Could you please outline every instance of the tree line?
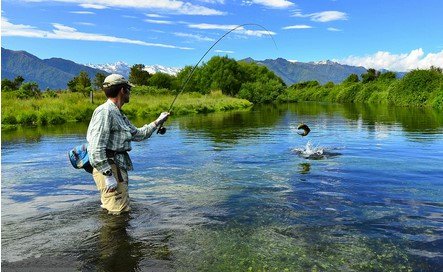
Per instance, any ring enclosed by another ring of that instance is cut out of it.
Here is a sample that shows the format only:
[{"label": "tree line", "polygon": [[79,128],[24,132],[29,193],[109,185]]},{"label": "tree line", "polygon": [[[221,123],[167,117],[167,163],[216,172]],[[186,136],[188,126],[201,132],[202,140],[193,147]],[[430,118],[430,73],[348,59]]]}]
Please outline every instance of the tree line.
[{"label": "tree line", "polygon": [[[374,69],[369,69],[361,75],[351,74],[340,85],[329,82],[323,85],[316,81],[301,82],[288,86],[282,80],[266,67],[252,62],[237,61],[226,56],[214,56],[207,62],[196,68],[192,77],[188,78],[193,68],[192,66],[186,66],[176,75],[171,75],[161,72],[150,74],[143,64],[135,64],[130,68],[129,81],[137,86],[132,89],[134,93],[142,94],[151,93],[166,93],[175,94],[182,89],[185,82],[189,79],[183,92],[195,92],[205,95],[217,90],[228,96],[246,99],[254,103],[268,103],[276,101],[307,101],[354,102],[386,102],[403,105],[410,101],[415,105],[428,105],[428,99],[433,99],[432,106],[443,109],[443,102],[439,102],[443,97],[443,88],[442,69],[434,67],[428,70],[415,70],[410,72],[402,79],[397,79],[394,72],[381,72]],[[98,73],[92,81],[86,72],[82,71],[67,83],[67,91],[83,93],[87,97],[92,91],[101,89],[106,74]],[[17,97],[24,98],[42,96],[36,83],[24,83],[24,78],[20,76],[12,80],[2,79],[2,91],[8,91],[17,90]],[[432,82],[431,91],[426,88],[427,82]],[[420,102],[414,102],[413,96],[419,97]],[[405,92],[399,91],[400,87],[409,91]],[[47,91],[45,95],[51,95],[51,91]],[[408,99],[401,96],[410,96]]]}]

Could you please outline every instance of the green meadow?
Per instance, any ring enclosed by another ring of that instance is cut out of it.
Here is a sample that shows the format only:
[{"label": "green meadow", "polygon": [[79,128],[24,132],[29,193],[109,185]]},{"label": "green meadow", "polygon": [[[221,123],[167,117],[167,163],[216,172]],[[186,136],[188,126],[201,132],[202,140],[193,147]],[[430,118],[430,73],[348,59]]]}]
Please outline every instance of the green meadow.
[{"label": "green meadow", "polygon": [[[91,104],[91,99],[78,92],[71,92],[65,91],[45,93],[40,97],[34,97],[26,99],[21,99],[17,98],[17,92],[12,92],[2,92],[1,96],[2,100],[2,129],[11,129],[18,125],[50,125],[61,124],[69,122],[84,122],[89,121],[95,108],[106,100],[104,93],[100,91],[94,91],[94,98]],[[198,93],[184,93],[179,96],[175,103],[172,111],[174,115],[179,115],[216,112],[221,111],[247,109],[253,104],[247,100],[230,97],[222,94],[220,92],[215,91],[205,95]],[[130,103],[126,104],[123,108],[124,113],[131,119],[143,118],[149,120],[153,119],[163,111],[168,110],[175,96],[168,92],[153,94],[137,94],[137,86],[131,96]]]}]

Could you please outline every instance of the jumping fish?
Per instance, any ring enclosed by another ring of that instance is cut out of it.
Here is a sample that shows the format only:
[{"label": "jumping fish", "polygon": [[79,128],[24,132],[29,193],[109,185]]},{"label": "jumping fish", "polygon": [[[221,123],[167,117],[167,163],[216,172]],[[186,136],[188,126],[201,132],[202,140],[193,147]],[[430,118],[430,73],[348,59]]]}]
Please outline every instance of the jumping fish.
[{"label": "jumping fish", "polygon": [[303,132],[298,132],[299,135],[303,136],[307,136],[309,134],[310,130],[310,129],[306,124],[302,123],[298,125],[297,129],[299,130],[303,130]]}]

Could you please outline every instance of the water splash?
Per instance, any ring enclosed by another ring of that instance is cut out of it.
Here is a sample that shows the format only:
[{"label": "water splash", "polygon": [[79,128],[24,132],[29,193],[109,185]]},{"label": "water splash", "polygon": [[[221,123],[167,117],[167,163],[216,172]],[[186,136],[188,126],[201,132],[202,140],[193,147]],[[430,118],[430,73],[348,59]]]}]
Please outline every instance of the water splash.
[{"label": "water splash", "polygon": [[293,151],[294,152],[298,155],[304,158],[309,159],[316,160],[323,159],[334,156],[340,155],[340,153],[332,152],[327,150],[327,148],[318,145],[314,145],[311,141],[308,141],[306,145],[304,147],[300,148],[294,148]]}]

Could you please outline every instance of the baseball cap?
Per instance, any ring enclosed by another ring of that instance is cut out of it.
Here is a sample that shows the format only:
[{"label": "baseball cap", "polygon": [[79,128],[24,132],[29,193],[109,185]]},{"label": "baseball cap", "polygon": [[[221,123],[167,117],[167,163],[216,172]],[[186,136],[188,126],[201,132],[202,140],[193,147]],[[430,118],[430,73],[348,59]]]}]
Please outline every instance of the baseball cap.
[{"label": "baseball cap", "polygon": [[116,85],[121,84],[125,84],[132,87],[135,86],[132,84],[123,77],[122,75],[118,74],[112,74],[108,76],[104,79],[103,86],[105,88]]}]

